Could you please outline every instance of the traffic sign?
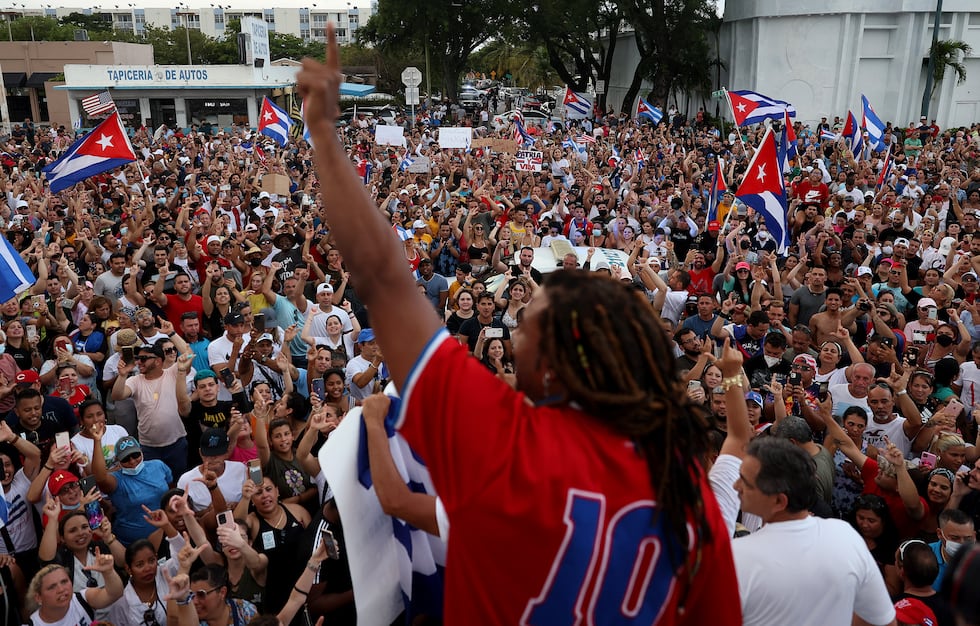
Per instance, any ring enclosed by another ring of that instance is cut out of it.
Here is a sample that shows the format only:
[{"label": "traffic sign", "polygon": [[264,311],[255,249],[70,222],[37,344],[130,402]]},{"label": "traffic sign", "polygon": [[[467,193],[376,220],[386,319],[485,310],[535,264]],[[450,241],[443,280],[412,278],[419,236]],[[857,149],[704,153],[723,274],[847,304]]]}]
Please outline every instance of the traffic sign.
[{"label": "traffic sign", "polygon": [[420,101],[419,87],[406,87],[405,94],[406,104],[411,105],[418,105]]},{"label": "traffic sign", "polygon": [[597,94],[604,94],[605,92],[605,81],[601,80],[597,80],[595,89]]},{"label": "traffic sign", "polygon": [[725,90],[723,89],[721,90],[713,91],[711,95],[712,99],[723,99],[725,96]]},{"label": "traffic sign", "polygon": [[407,67],[401,74],[401,80],[406,87],[419,87],[422,81],[422,73],[417,67]]}]

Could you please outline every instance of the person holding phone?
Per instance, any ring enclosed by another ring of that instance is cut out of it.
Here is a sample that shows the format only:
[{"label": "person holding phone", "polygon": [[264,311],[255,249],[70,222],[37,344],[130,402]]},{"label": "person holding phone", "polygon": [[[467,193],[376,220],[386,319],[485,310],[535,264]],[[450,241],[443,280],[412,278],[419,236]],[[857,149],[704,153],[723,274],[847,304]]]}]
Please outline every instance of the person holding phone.
[{"label": "person holding phone", "polygon": [[[325,217],[371,315],[372,325],[403,400],[397,426],[426,463],[451,522],[446,579],[444,618],[447,623],[556,623],[581,609],[583,621],[621,608],[625,579],[609,576],[628,567],[619,557],[653,541],[661,545],[636,620],[654,623],[660,615],[680,616],[677,624],[740,624],[742,617],[729,539],[700,462],[708,447],[706,414],[686,398],[684,384],[674,372],[672,346],[647,299],[619,281],[571,269],[552,273],[526,309],[514,346],[517,391],[494,377],[447,333],[407,271],[390,227],[351,171],[350,160],[335,131],[341,78],[336,32],[329,25],[326,64],[306,58],[297,79],[316,150],[317,180],[331,191],[324,204]],[[502,544],[520,557],[520,568],[499,556]],[[483,419],[472,420],[473,398],[479,398]],[[480,329],[492,320],[483,321],[466,334],[474,345]],[[578,208],[574,229],[584,226],[584,209]],[[599,573],[577,564],[606,563]],[[606,584],[616,587],[612,596],[600,591]]]}]

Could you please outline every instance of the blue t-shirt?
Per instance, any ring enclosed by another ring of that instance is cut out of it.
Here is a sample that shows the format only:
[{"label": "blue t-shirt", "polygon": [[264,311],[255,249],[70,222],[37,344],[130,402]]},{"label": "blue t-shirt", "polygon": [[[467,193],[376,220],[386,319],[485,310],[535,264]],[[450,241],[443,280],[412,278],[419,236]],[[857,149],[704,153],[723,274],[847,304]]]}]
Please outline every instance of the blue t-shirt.
[{"label": "blue t-shirt", "polygon": [[161,460],[145,460],[143,470],[137,475],[124,474],[120,471],[113,474],[117,483],[117,489],[109,496],[117,511],[116,521],[113,525],[113,532],[122,543],[127,546],[138,539],[147,537],[155,531],[155,527],[146,522],[143,511],[140,505],[144,504],[152,510],[159,508],[161,498],[168,490],[173,479],[171,469]]},{"label": "blue t-shirt", "polygon": [[306,319],[306,314],[300,311],[292,302],[282,295],[277,295],[276,300],[273,307],[276,312],[279,327],[284,330],[295,323],[298,331],[296,336],[289,345],[291,354],[295,356],[300,355],[305,356],[309,346],[301,339],[301,335]]}]

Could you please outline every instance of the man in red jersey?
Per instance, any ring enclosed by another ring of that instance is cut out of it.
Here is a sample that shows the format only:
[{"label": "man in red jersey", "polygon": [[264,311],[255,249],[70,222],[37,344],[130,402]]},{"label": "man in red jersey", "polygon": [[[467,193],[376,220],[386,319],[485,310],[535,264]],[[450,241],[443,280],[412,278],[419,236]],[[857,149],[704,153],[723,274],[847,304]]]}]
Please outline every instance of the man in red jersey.
[{"label": "man in red jersey", "polygon": [[[495,377],[449,335],[405,268],[398,241],[357,178],[350,175],[351,164],[335,132],[341,77],[335,31],[329,28],[326,64],[307,59],[297,78],[316,152],[318,180],[333,190],[323,205],[332,233],[356,282],[402,399],[398,421],[404,435],[427,465],[451,523],[445,590],[446,624],[555,624],[602,621],[613,615],[630,624],[741,624],[741,614],[730,541],[699,461],[707,449],[705,413],[687,398],[685,387],[673,373],[671,344],[645,298],[616,280],[573,270],[552,273],[525,310],[515,347],[517,391]],[[479,406],[483,419],[471,419],[473,406]],[[502,552],[519,556],[519,563],[502,557]]]}]

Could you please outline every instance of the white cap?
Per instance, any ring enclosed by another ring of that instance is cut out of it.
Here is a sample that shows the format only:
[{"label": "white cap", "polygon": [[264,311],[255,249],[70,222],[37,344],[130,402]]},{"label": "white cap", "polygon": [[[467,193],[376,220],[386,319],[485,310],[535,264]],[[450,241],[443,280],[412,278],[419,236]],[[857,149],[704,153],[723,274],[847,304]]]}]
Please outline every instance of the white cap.
[{"label": "white cap", "polygon": [[416,220],[413,224],[413,229],[423,229],[427,228],[427,224],[424,221],[420,220]]},{"label": "white cap", "polygon": [[270,194],[266,191],[261,191],[258,197],[260,200],[266,198],[270,198]]},{"label": "white cap", "polygon": [[258,227],[254,223],[250,223],[245,226],[244,231],[247,232],[253,232],[258,231]]},{"label": "white cap", "polygon": [[274,339],[272,335],[268,333],[263,333],[256,341],[256,343],[268,340],[269,341],[274,343]]},{"label": "white cap", "polygon": [[325,293],[330,293],[330,294],[334,293],[334,289],[330,284],[326,282],[319,285],[316,290],[316,294]]},{"label": "white cap", "polygon": [[222,240],[220,236],[216,235],[212,235],[207,238],[206,243],[207,244],[211,244],[209,243],[216,242],[221,243]]}]

